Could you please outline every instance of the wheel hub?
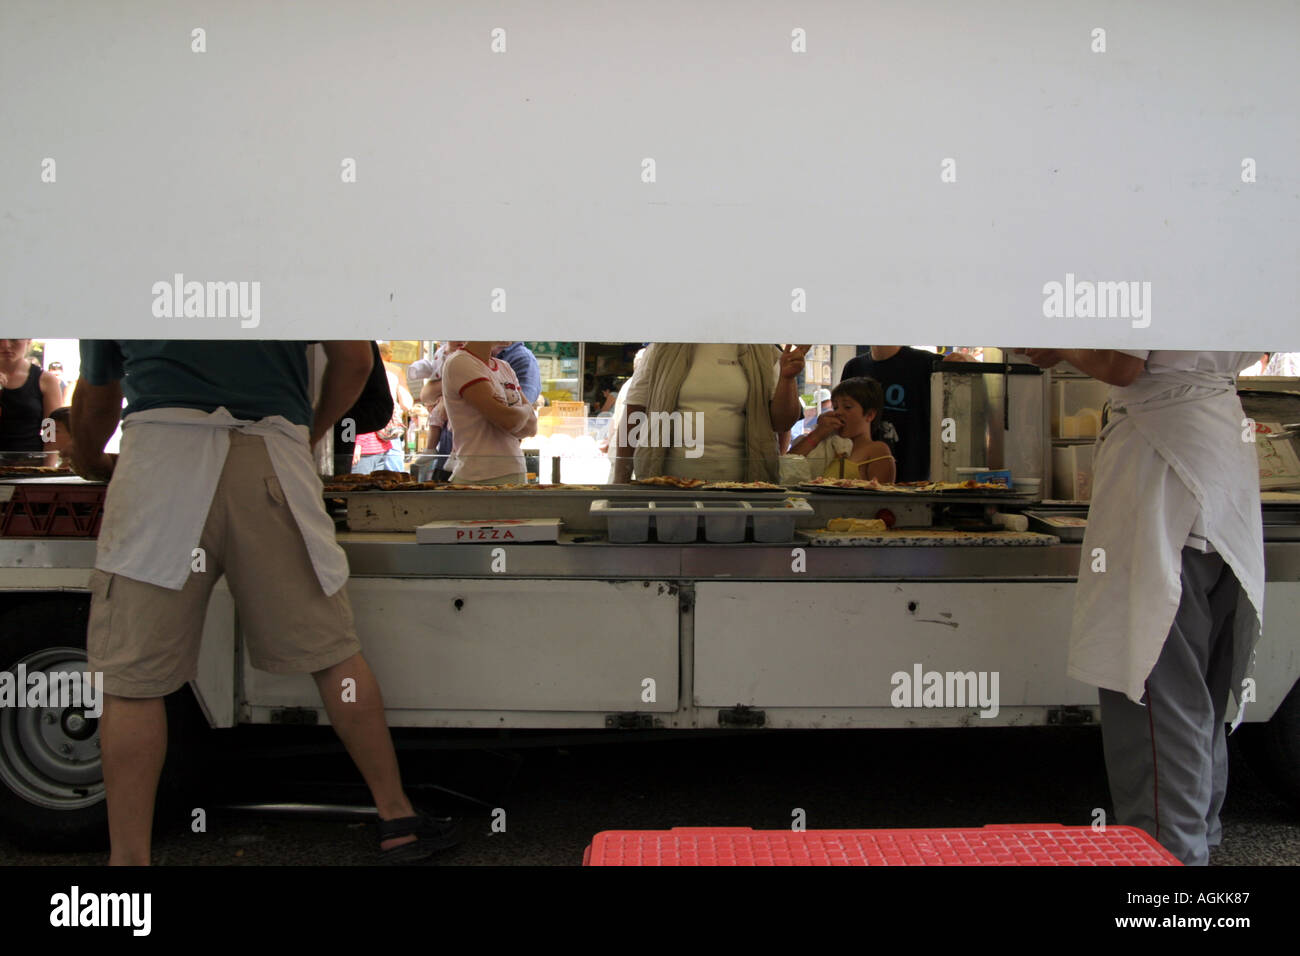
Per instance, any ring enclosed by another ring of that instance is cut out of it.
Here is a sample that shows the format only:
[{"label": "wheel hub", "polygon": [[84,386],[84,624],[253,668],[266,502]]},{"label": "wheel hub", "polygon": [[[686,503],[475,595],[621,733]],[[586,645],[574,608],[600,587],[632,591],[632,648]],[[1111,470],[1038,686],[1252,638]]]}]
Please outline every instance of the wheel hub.
[{"label": "wheel hub", "polygon": [[[80,707],[22,707],[0,708],[0,782],[28,802],[54,810],[75,810],[93,805],[104,798],[103,776],[99,745],[98,720],[90,716]],[[85,651],[76,648],[61,647],[44,649],[14,663],[10,673],[15,673],[22,664],[29,675],[35,672],[83,672],[86,668]]]}]

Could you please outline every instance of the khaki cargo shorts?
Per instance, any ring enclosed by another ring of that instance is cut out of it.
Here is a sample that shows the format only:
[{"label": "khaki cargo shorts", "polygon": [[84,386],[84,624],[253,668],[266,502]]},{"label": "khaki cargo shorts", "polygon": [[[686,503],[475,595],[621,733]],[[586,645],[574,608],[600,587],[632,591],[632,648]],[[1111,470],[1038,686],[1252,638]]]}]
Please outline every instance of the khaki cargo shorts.
[{"label": "khaki cargo shorts", "polygon": [[232,432],[229,452],[199,543],[206,553],[206,573],[191,572],[184,588],[177,591],[94,569],[89,577],[92,597],[87,640],[89,669],[103,672],[105,693],[128,698],[151,698],[167,695],[195,678],[205,616],[212,589],[224,572],[235,603],[244,647],[253,666],[272,673],[309,673],[335,665],[361,651],[345,587],[329,597],[324,594],[261,437]]}]

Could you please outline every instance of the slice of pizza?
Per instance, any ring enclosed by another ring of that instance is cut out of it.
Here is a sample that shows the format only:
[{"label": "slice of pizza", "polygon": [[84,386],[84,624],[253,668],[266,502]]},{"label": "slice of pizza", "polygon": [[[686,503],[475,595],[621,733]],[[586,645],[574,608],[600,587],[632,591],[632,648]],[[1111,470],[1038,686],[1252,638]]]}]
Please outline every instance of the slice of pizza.
[{"label": "slice of pizza", "polygon": [[371,476],[377,479],[382,479],[400,482],[410,482],[414,480],[408,472],[382,469],[377,469],[371,472]]}]

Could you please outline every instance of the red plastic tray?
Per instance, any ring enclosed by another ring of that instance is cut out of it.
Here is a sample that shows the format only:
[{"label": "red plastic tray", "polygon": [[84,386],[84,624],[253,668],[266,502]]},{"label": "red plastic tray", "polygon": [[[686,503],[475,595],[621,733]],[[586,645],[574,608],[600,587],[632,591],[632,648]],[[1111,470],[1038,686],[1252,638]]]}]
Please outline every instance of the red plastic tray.
[{"label": "red plastic tray", "polygon": [[604,831],[596,834],[584,855],[584,866],[623,866],[720,865],[726,866],[817,865],[938,866],[968,865],[1103,866],[1182,865],[1142,829],[1109,825],[1104,831],[1056,824],[1017,824],[965,829],[758,831],[748,828],[677,828],[667,831]]},{"label": "red plastic tray", "polygon": [[39,537],[97,537],[101,524],[106,485],[82,485],[22,483],[12,485],[12,497],[0,504],[0,536]]}]

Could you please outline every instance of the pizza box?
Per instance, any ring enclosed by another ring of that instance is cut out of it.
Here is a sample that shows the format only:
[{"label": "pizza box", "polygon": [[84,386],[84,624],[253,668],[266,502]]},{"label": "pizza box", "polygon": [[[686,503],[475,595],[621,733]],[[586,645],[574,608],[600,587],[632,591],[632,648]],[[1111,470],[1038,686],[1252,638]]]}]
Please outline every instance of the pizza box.
[{"label": "pizza box", "polygon": [[560,518],[505,518],[507,519],[457,520],[439,520],[416,526],[417,544],[474,543],[513,543],[537,541],[557,542],[561,523]]}]

